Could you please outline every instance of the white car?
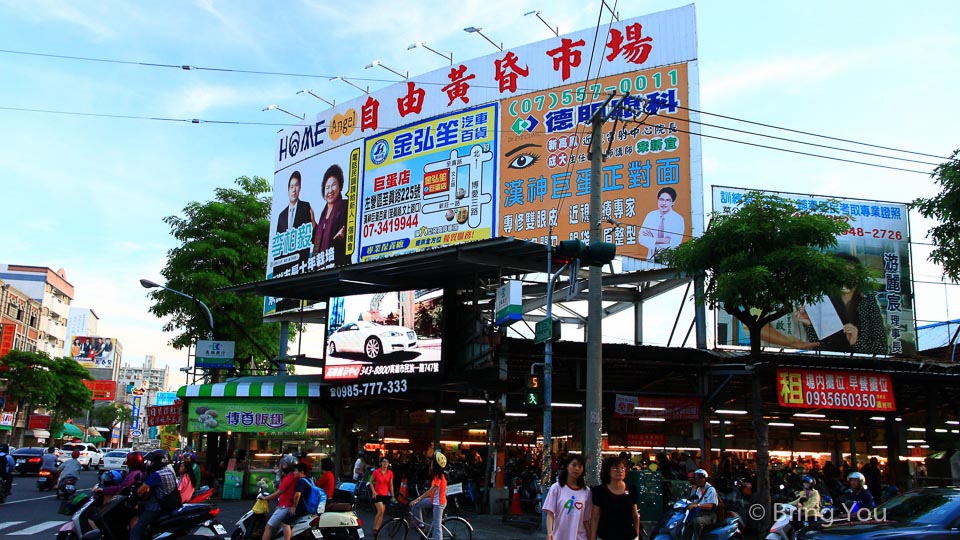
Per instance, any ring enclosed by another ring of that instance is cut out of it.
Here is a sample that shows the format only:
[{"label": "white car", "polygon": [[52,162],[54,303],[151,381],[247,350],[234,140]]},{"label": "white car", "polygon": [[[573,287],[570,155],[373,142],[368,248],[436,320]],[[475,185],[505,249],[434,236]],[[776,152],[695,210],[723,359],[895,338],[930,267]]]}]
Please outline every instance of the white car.
[{"label": "white car", "polygon": [[115,449],[104,454],[101,468],[106,471],[113,470],[118,470],[122,469],[126,461],[127,456],[130,450],[120,449]]},{"label": "white car", "polygon": [[383,325],[378,323],[363,321],[346,323],[330,335],[328,339],[328,354],[332,355],[341,352],[347,352],[362,353],[368,360],[376,360],[385,354],[396,352],[413,350],[417,348],[418,340],[416,333],[409,328],[393,325]]},{"label": "white car", "polygon": [[82,468],[85,470],[92,468],[98,470],[102,462],[103,456],[95,445],[87,443],[65,443],[61,449],[61,454],[58,458],[58,465],[70,458],[74,450],[80,451],[80,455],[78,459]]}]

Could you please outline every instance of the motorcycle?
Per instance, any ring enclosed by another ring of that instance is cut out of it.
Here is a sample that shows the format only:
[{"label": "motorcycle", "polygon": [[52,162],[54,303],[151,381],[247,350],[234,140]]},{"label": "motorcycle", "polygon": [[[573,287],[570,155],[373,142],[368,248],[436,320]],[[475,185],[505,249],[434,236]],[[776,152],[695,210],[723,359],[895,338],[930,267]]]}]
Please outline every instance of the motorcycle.
[{"label": "motorcycle", "polygon": [[[358,540],[364,538],[364,534],[361,521],[353,509],[353,504],[349,502],[327,502],[323,511],[318,514],[307,514],[301,517],[292,525],[292,539]],[[255,513],[252,508],[239,519],[231,536],[231,540],[259,540],[262,536],[264,527],[269,514]],[[282,528],[277,528],[273,533],[273,538],[283,538]]]},{"label": "motorcycle", "polygon": [[[651,536],[655,540],[681,540],[686,537],[686,530],[695,514],[688,507],[692,501],[688,499],[680,499],[673,504],[672,511],[664,515],[661,521],[655,528]],[[728,511],[725,516],[714,524],[703,529],[701,540],[742,540],[745,524],[742,518],[734,512]]]},{"label": "motorcycle", "polygon": [[40,471],[36,484],[39,491],[44,491],[54,489],[54,487],[57,483],[58,474],[56,472],[44,469]]},{"label": "motorcycle", "polygon": [[62,498],[69,501],[76,493],[76,485],[79,479],[70,475],[69,477],[61,478],[57,484],[56,493],[56,499],[58,500]]},{"label": "motorcycle", "polygon": [[[128,538],[131,513],[126,495],[118,495],[103,503],[103,496],[99,495],[88,499],[73,515],[70,520],[58,531],[56,540],[124,540]],[[188,504],[161,518],[150,527],[150,538],[154,540],[177,538],[188,540],[197,540],[211,538],[226,538],[226,529],[216,518],[220,511],[216,506],[205,504]],[[91,527],[91,520],[96,528]]]}]

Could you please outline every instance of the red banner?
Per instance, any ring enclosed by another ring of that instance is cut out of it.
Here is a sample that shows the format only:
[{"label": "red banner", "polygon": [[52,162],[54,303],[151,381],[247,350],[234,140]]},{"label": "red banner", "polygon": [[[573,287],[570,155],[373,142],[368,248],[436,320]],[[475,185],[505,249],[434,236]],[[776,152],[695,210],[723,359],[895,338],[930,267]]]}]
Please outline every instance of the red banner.
[{"label": "red banner", "polygon": [[626,440],[627,446],[652,447],[664,447],[666,444],[666,434],[644,433],[628,433],[626,436]]},{"label": "red banner", "polygon": [[620,418],[630,418],[645,417],[664,418],[668,420],[699,420],[701,399],[696,397],[688,398],[656,397],[640,397],[617,394],[615,403],[614,416]]},{"label": "red banner", "polygon": [[113,401],[116,395],[116,382],[112,380],[97,380],[93,381],[87,380],[83,380],[84,384],[90,389],[93,395],[91,400],[98,401]]},{"label": "red banner", "polygon": [[777,371],[777,385],[779,404],[784,407],[838,409],[868,411],[896,411],[892,384],[889,375],[878,373],[791,369]]},{"label": "red banner", "polygon": [[49,415],[32,414],[29,418],[28,425],[28,429],[35,429],[48,430],[50,426],[51,418]]},{"label": "red banner", "polygon": [[176,425],[180,423],[181,418],[182,400],[177,400],[171,405],[146,407],[147,421],[148,426]]},{"label": "red banner", "polygon": [[17,328],[15,324],[3,324],[0,333],[0,357],[4,356],[13,349],[15,339],[16,329]]}]

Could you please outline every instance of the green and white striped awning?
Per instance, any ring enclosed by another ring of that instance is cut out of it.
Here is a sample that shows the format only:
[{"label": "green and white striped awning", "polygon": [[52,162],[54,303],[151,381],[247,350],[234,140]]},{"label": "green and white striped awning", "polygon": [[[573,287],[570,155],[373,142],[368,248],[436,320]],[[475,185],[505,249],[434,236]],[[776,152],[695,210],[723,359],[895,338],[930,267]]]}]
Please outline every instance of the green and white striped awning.
[{"label": "green and white striped awning", "polygon": [[204,397],[246,397],[267,398],[271,397],[284,398],[305,398],[321,396],[321,382],[268,382],[252,381],[250,382],[232,382],[181,386],[177,392],[177,397],[181,398]]}]

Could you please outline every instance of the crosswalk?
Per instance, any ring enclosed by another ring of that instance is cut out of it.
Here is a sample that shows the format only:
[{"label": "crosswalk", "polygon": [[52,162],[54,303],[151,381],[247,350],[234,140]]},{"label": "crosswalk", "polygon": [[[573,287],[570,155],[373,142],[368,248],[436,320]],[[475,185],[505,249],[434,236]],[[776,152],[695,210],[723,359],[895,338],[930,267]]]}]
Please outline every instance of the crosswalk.
[{"label": "crosswalk", "polygon": [[45,531],[49,531],[54,532],[68,522],[64,520],[56,520],[54,521],[47,521],[23,527],[26,521],[12,521],[0,522],[0,536],[32,536]]}]

